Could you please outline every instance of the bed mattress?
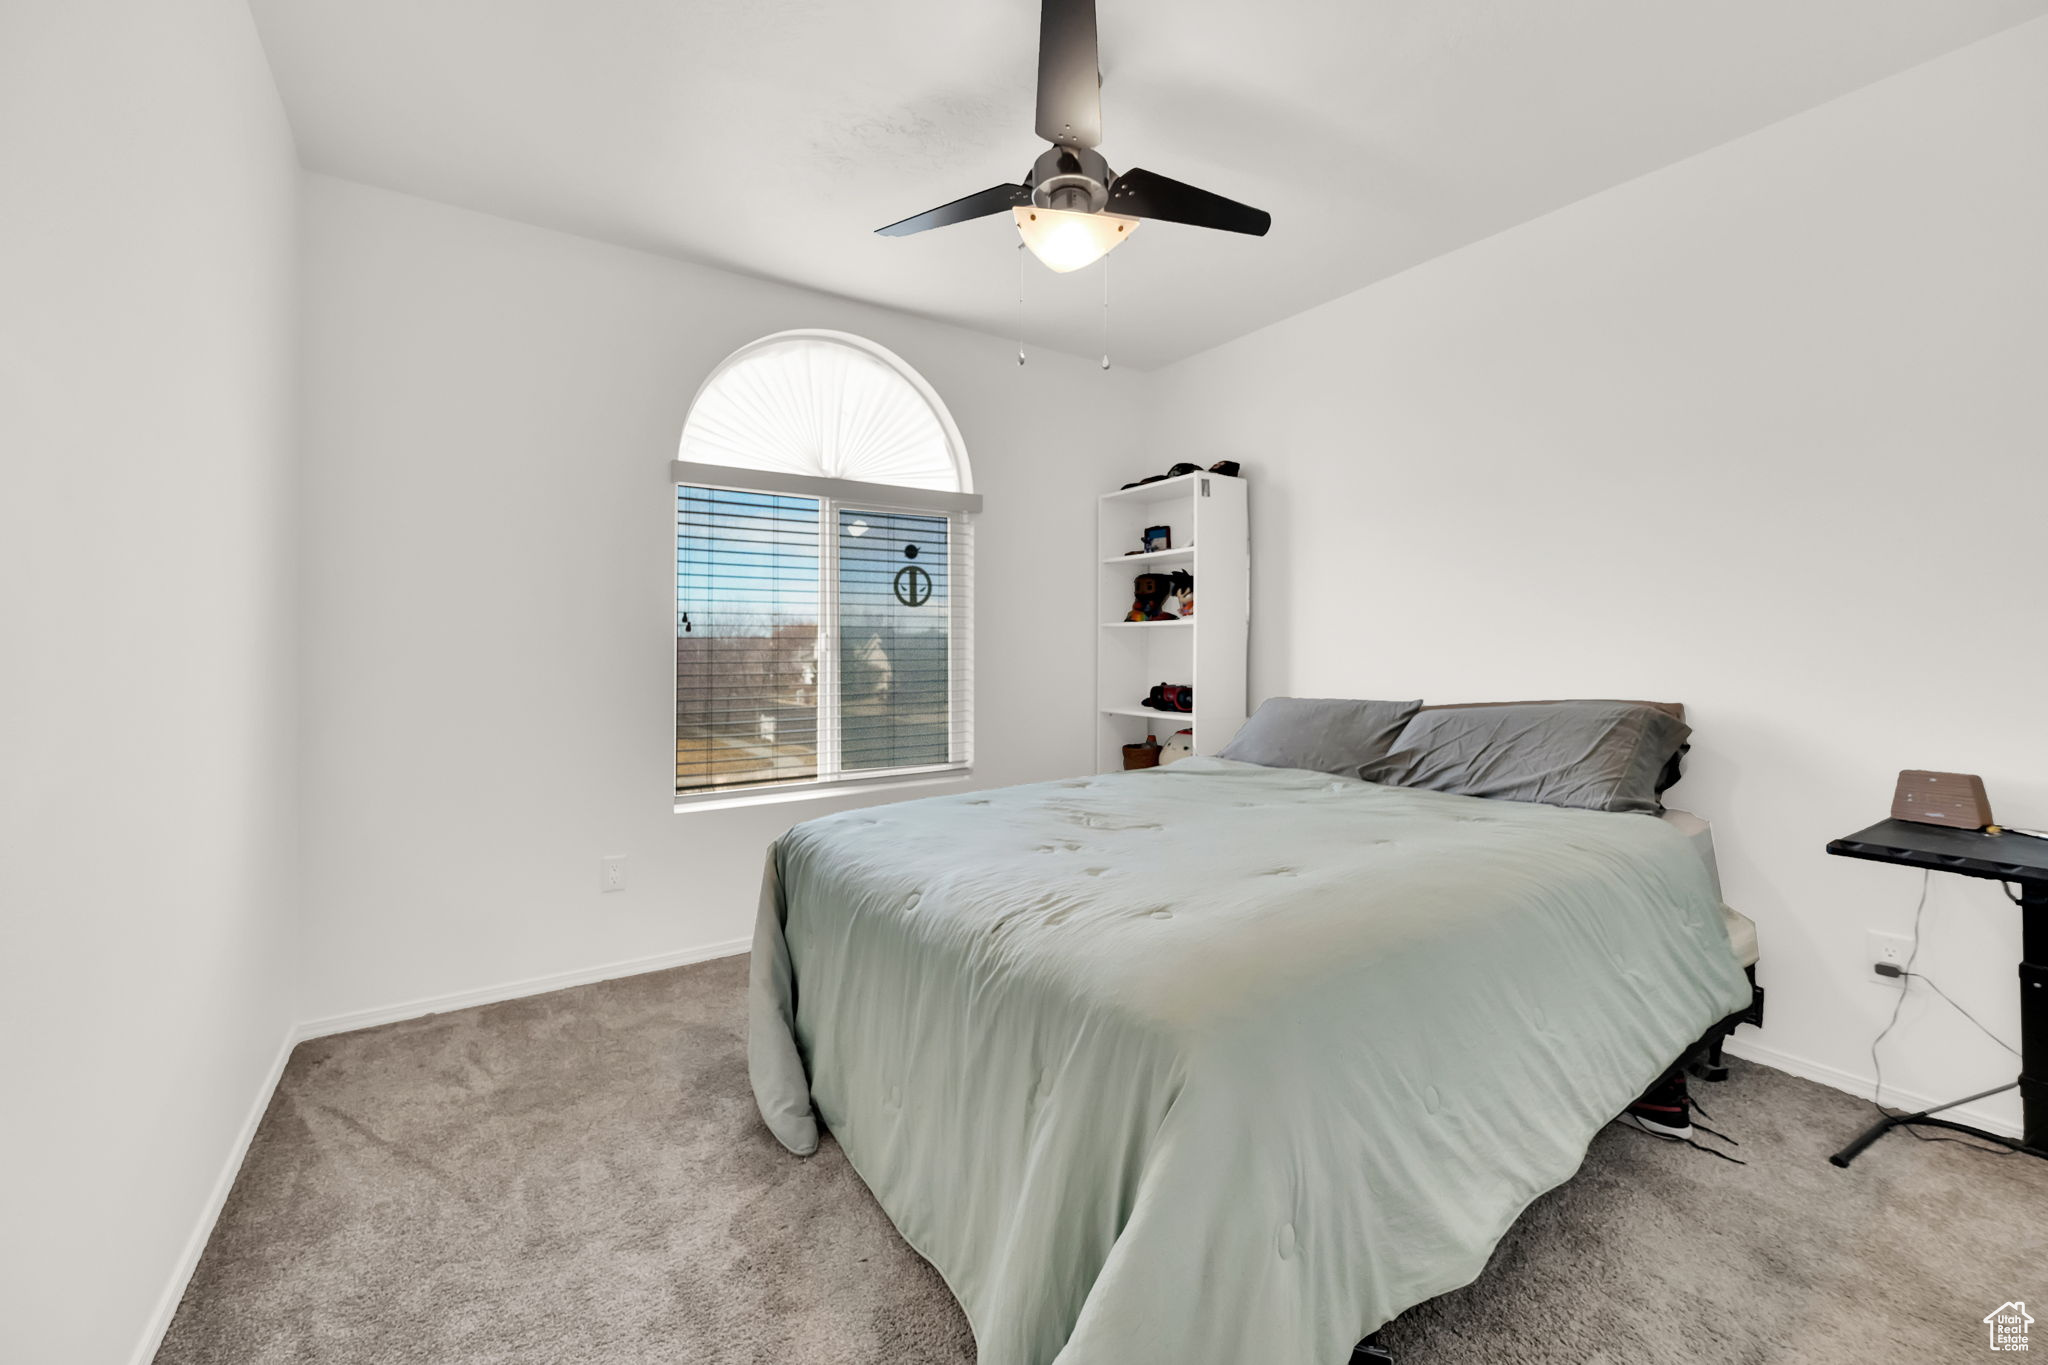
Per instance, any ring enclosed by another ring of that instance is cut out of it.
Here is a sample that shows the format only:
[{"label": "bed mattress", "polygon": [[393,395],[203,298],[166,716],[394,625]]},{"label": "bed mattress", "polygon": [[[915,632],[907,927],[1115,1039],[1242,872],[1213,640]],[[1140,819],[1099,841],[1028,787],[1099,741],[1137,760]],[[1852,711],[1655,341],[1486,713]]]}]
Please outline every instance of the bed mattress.
[{"label": "bed mattress", "polygon": [[982,1365],[1327,1365],[1405,1308],[1470,1281],[1523,1207],[1576,1171],[1591,1137],[1706,1029],[1750,999],[1707,868],[1684,831],[1659,819],[1493,801],[1196,757],[1167,768],[910,802],[829,816],[794,828],[771,850],[751,966],[749,1064],[763,1118],[792,1151],[812,1151],[821,1119],[906,1239],[942,1273],[972,1324]]},{"label": "bed mattress", "polygon": [[1706,868],[1725,928],[1740,966],[1753,967],[1759,959],[1759,945],[1756,924],[1721,900],[1722,892],[1710,823],[1698,816],[1682,810],[1666,810],[1660,818],[1681,833]]}]

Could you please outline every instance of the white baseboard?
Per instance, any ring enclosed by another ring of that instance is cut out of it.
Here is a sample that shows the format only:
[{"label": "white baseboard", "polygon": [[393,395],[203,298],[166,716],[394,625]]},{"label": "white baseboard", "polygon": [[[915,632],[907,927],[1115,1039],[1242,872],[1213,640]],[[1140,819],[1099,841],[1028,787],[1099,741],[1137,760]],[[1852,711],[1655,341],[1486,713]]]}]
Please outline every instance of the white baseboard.
[{"label": "white baseboard", "polygon": [[751,948],[751,938],[742,938],[656,955],[526,979],[316,1019],[299,1024],[295,1037],[299,1041],[582,985],[676,967],[744,953]]},{"label": "white baseboard", "polygon": [[203,1253],[294,1048],[305,1040],[454,1010],[736,955],[749,951],[752,939],[736,939],[688,949],[437,996],[300,1023],[287,1031],[228,1152],[221,1171],[138,1344],[130,1365],[150,1365],[159,1349]]},{"label": "white baseboard", "polygon": [[[1736,1035],[1725,1043],[1726,1052],[1869,1100],[1872,1095],[1873,1079],[1780,1051],[1751,1037]],[[1973,1106],[1961,1106],[1942,1115],[2009,1137],[2021,1137],[2020,1126],[2008,1119]],[[1929,1096],[1886,1083],[1884,1098],[1888,1107],[1918,1110],[1944,1103],[1955,1096]]]},{"label": "white baseboard", "polygon": [[145,1325],[144,1332],[132,1360],[132,1365],[149,1365],[161,1345],[242,1166],[244,1160],[297,1040],[296,1029],[288,1029],[241,1125],[192,1232],[181,1251],[169,1281]]}]

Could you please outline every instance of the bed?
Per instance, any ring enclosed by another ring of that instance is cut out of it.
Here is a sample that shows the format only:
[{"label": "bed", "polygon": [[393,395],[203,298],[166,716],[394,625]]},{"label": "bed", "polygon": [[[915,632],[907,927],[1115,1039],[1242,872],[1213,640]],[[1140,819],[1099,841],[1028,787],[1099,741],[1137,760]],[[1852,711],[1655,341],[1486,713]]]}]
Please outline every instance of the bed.
[{"label": "bed", "polygon": [[909,1243],[941,1272],[971,1322],[982,1365],[1333,1365],[1403,1309],[1469,1282],[1527,1203],[1575,1172],[1595,1131],[1753,997],[1712,873],[1711,834],[1697,821],[1488,799],[1214,757],[1152,771],[1103,775],[852,811],[798,825],[769,850],[754,946],[748,1039],[751,1078],[764,1121],[791,1152],[812,1152],[824,1125]]}]

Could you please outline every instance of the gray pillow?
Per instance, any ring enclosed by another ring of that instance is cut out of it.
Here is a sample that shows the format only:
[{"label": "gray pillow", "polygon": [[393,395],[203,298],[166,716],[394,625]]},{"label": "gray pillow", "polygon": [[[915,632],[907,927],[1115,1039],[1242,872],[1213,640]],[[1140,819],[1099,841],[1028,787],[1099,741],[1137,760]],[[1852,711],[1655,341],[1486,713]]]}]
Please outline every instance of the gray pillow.
[{"label": "gray pillow", "polygon": [[1374,782],[1477,796],[1610,811],[1659,813],[1660,778],[1691,732],[1686,723],[1663,710],[1634,702],[1579,702],[1492,706],[1421,711],[1408,723],[1391,751],[1360,774]]},{"label": "gray pillow", "polygon": [[1276,768],[1298,768],[1357,777],[1364,766],[1381,761],[1422,705],[1420,701],[1388,701],[1275,697],[1266,700],[1217,756]]}]

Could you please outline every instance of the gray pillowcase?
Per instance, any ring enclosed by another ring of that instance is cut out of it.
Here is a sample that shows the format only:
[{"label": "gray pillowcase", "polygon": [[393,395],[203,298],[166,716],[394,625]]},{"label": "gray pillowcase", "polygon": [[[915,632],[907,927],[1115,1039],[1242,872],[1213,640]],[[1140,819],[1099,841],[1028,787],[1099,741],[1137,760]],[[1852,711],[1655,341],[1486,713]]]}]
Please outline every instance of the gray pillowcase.
[{"label": "gray pillowcase", "polygon": [[1364,767],[1382,761],[1423,703],[1419,701],[1389,701],[1276,697],[1267,699],[1217,756],[1277,768],[1298,768],[1356,777]]},{"label": "gray pillowcase", "polygon": [[1360,775],[1373,782],[1476,796],[1609,811],[1659,813],[1660,778],[1691,732],[1686,723],[1657,708],[1629,702],[1583,702],[1455,708],[1419,712],[1406,726],[1392,750]]}]

